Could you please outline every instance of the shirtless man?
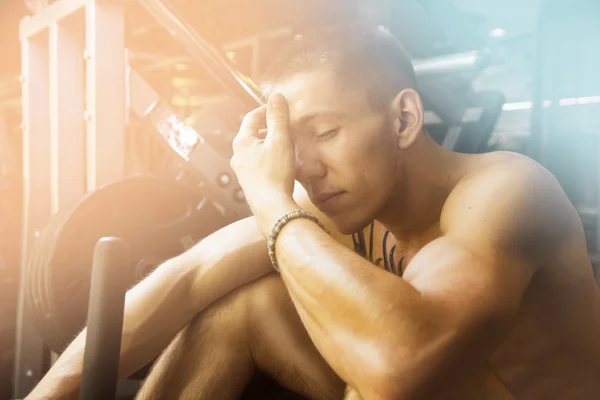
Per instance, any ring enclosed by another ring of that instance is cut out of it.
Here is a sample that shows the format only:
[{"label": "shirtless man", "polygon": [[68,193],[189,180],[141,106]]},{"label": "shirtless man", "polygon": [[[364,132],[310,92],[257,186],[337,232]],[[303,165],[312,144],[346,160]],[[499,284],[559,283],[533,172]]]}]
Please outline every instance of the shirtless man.
[{"label": "shirtless man", "polygon": [[[127,294],[120,372],[123,379],[163,351],[139,394],[138,399],[238,399],[256,369],[263,371],[294,392],[315,399],[577,399],[600,399],[600,301],[578,215],[554,178],[539,165],[523,156],[502,152],[479,155],[458,154],[438,146],[423,128],[423,107],[416,91],[412,66],[397,42],[383,30],[337,30],[304,40],[270,75],[269,104],[248,114],[235,141],[232,163],[255,217],[240,221],[216,232],[179,257],[169,260]],[[85,331],[67,349],[28,399],[52,399],[76,393],[80,380]],[[289,211],[302,208],[321,217],[330,235],[309,219],[299,218],[287,223],[274,242],[279,273],[275,273],[267,253],[266,240],[275,222]],[[303,186],[292,196],[295,179]]]}]

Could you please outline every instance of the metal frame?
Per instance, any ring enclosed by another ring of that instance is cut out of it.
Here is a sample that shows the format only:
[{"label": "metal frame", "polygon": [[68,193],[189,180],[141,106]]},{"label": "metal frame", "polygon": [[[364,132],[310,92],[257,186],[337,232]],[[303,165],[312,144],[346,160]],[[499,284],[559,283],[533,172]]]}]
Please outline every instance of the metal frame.
[{"label": "metal frame", "polygon": [[261,60],[260,56],[261,52],[261,44],[265,39],[269,39],[285,37],[290,37],[293,35],[293,31],[292,27],[288,26],[282,28],[258,34],[253,36],[238,40],[225,43],[221,45],[221,49],[225,51],[238,51],[245,48],[252,48],[252,56],[250,77],[254,79],[259,76],[261,69]]},{"label": "metal frame", "polygon": [[[140,75],[129,67],[127,71],[128,91],[128,113],[150,123],[157,133],[163,138],[163,142],[172,149],[202,177],[203,189],[212,194],[212,203],[220,210],[225,221],[229,223],[251,215],[250,211],[229,161],[204,141],[203,133],[222,125],[222,121],[216,116],[200,119],[194,128],[178,118],[176,114],[160,96]],[[192,143],[181,148],[176,143],[172,143],[171,139],[183,138]]]},{"label": "metal frame", "polygon": [[240,71],[212,45],[202,38],[184,18],[177,12],[175,8],[159,0],[138,0],[139,4],[158,22],[160,26],[172,35],[177,37],[188,53],[198,62],[204,66],[208,74],[217,82],[221,83],[233,100],[237,101],[244,113],[249,111],[264,103],[261,93],[252,80]]},{"label": "metal frame", "polygon": [[93,0],[58,0],[35,15],[22,20],[19,31],[22,51],[23,131],[23,153],[24,203],[23,230],[14,379],[14,398],[24,398],[42,378],[47,353],[24,303],[24,292],[29,254],[39,234],[53,214],[66,205],[80,199],[85,193],[124,177],[125,85],[124,10],[122,3]]},{"label": "metal frame", "polygon": [[[13,173],[15,166],[15,159],[13,150],[9,144],[9,130],[5,115],[2,108],[0,106],[0,178],[8,175]],[[0,191],[2,188],[1,183],[0,185]]]}]

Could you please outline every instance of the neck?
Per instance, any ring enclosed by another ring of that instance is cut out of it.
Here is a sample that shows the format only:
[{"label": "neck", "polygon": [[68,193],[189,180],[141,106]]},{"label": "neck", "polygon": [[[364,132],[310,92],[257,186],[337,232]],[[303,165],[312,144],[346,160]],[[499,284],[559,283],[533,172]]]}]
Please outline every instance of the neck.
[{"label": "neck", "polygon": [[398,181],[381,211],[375,218],[380,222],[399,240],[409,240],[425,234],[438,226],[442,209],[452,189],[456,184],[464,155],[451,152],[440,146],[428,135],[421,135],[411,148],[405,152],[398,167]]}]

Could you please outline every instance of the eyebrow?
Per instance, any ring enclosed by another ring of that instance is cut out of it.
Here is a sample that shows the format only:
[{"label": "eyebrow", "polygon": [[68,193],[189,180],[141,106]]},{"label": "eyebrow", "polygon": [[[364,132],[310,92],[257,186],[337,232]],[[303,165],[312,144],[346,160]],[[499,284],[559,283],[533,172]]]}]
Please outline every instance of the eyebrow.
[{"label": "eyebrow", "polygon": [[331,117],[339,119],[345,117],[344,113],[339,111],[330,111],[319,111],[310,113],[299,118],[294,124],[300,125],[304,125],[309,123],[316,119]]}]

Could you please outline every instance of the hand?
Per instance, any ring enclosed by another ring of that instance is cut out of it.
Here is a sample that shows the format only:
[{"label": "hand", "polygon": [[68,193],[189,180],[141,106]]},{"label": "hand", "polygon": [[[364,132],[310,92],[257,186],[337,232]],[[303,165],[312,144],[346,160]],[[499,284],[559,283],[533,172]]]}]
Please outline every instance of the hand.
[{"label": "hand", "polygon": [[[257,219],[261,231],[266,237],[276,220],[288,212],[300,208],[294,202],[292,197],[295,177],[295,153],[294,146],[289,134],[289,115],[287,101],[283,95],[276,93],[269,97],[268,105],[260,107],[247,114],[233,143],[234,154],[231,160],[231,166],[234,171],[243,190],[247,201]],[[266,136],[264,136],[264,128],[266,124]]]}]

